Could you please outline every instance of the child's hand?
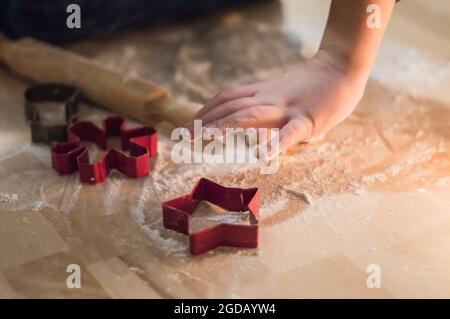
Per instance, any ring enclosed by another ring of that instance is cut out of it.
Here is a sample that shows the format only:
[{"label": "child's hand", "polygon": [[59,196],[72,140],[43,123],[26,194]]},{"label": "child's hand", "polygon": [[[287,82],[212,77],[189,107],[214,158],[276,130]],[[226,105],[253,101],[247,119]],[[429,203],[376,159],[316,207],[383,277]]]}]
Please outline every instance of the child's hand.
[{"label": "child's hand", "polygon": [[[202,120],[205,126],[223,128],[247,127],[262,128],[280,128],[279,137],[279,151],[282,152],[295,143],[307,140],[332,128],[351,113],[361,98],[371,68],[373,64],[396,0],[332,0],[329,17],[318,53],[313,58],[294,70],[279,77],[263,82],[239,87],[221,92],[214,96],[194,118]],[[368,25],[374,6],[378,9],[378,26]],[[268,149],[265,157],[272,158],[276,150]]]},{"label": "child's hand", "polygon": [[[235,88],[220,92],[207,102],[202,110],[194,118],[202,120],[205,127],[230,128],[236,127],[247,128],[280,128],[279,137],[279,151],[281,152],[298,142],[306,141],[311,138],[325,132],[333,127],[349,115],[356,106],[362,95],[366,81],[366,75],[351,67],[321,49],[313,58],[294,70],[279,77],[267,81]],[[271,154],[269,148],[267,156],[271,157],[278,154]]]}]

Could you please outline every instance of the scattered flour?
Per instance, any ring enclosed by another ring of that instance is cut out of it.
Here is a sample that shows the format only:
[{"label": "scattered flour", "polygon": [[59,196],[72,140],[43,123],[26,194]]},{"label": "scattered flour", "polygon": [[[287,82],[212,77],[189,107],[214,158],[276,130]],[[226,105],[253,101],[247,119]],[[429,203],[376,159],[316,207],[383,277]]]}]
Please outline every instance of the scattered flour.
[{"label": "scattered flour", "polygon": [[279,212],[284,209],[288,202],[288,198],[284,197],[275,201],[267,203],[261,206],[260,211],[260,216],[264,216],[272,214]]},{"label": "scattered flour", "polygon": [[0,203],[10,203],[17,202],[19,197],[18,198],[18,194],[14,193],[11,194],[7,193],[0,193]]},{"label": "scattered flour", "polygon": [[178,240],[173,237],[164,238],[161,233],[162,218],[159,216],[150,223],[148,221],[144,210],[152,197],[151,197],[154,192],[152,189],[153,180],[149,178],[144,183],[142,187],[135,206],[131,207],[131,215],[134,220],[141,228],[148,237],[157,244],[166,255],[181,254],[187,254],[187,244],[181,240]]},{"label": "scattered flour", "polygon": [[[121,192],[121,188],[123,179],[119,176],[109,176],[107,180],[104,183],[104,209],[105,215],[109,215],[113,214],[116,210],[117,205],[121,198],[120,196]],[[111,171],[110,175],[113,173]]]},{"label": "scattered flour", "polygon": [[446,59],[439,60],[430,58],[410,47],[406,48],[388,39],[385,39],[381,53],[384,58],[379,60],[373,69],[372,76],[388,87],[405,92],[414,97],[427,98],[432,98],[450,106],[450,94],[448,88],[450,81],[450,61]]},{"label": "scattered flour", "polygon": [[220,223],[235,224],[244,222],[248,220],[249,216],[248,217],[248,212],[228,212],[224,214],[222,214],[217,216],[207,217],[206,218],[207,221],[215,223]]}]

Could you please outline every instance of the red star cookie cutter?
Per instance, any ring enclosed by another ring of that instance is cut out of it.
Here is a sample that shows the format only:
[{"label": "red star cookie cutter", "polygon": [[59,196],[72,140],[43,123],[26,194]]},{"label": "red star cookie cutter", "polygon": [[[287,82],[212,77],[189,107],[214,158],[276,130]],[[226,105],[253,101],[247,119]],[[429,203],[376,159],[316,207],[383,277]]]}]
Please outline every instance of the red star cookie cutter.
[{"label": "red star cookie cutter", "polygon": [[[255,248],[258,246],[259,228],[258,222],[259,216],[260,196],[257,188],[246,189],[225,187],[205,178],[201,178],[197,183],[193,190],[190,194],[164,202],[162,205],[163,211],[163,225],[167,228],[184,234],[189,236],[190,250],[193,255],[197,255],[213,249],[220,246],[228,246],[250,248]],[[191,221],[191,217],[201,200],[205,200],[222,208],[231,211],[239,211],[244,212],[249,211],[250,225],[221,223],[198,232],[192,233],[190,229]]]},{"label": "red star cookie cutter", "polygon": [[[102,182],[106,179],[110,170],[115,169],[129,177],[137,178],[148,175],[150,168],[150,157],[157,155],[157,140],[158,136],[156,130],[148,126],[126,129],[124,117],[109,117],[104,120],[104,128],[100,128],[93,123],[88,121],[81,121],[74,123],[68,127],[68,138],[67,142],[60,143],[53,145],[51,149],[52,166],[60,175],[70,174],[78,170],[81,182],[95,184]],[[121,146],[122,150],[129,150],[129,155],[114,149],[109,149],[100,161],[91,164],[89,160],[89,154],[87,145],[81,144],[81,141],[90,141],[94,143],[103,150],[107,150],[107,138],[118,135],[121,139]]]}]

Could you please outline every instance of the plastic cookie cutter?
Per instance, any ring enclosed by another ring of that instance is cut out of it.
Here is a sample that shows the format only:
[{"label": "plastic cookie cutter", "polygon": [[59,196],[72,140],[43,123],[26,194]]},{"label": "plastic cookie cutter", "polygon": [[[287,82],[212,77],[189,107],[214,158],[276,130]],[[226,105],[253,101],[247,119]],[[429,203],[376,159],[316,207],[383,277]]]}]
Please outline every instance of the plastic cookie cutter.
[{"label": "plastic cookie cutter", "polygon": [[[60,175],[70,174],[78,170],[81,182],[95,184],[104,181],[107,177],[110,170],[115,169],[129,177],[137,178],[148,175],[150,168],[150,157],[157,155],[157,142],[158,136],[156,130],[151,127],[146,126],[127,129],[125,125],[125,120],[121,117],[109,117],[104,120],[104,128],[100,128],[91,122],[87,121],[81,121],[71,124],[68,129],[68,138],[67,142],[55,144],[51,147],[52,166]],[[80,142],[82,141],[90,141],[95,143],[99,147],[104,150],[108,150],[104,155],[100,161],[90,164],[88,147]],[[121,146],[122,150],[129,150],[129,155],[114,149],[107,149],[107,138],[113,136],[117,136],[121,138]]]},{"label": "plastic cookie cutter", "polygon": [[75,121],[78,110],[78,105],[79,91],[74,87],[58,84],[41,84],[33,86],[26,90],[25,95],[25,116],[30,122],[32,143],[44,143],[48,144],[54,141],[61,142],[67,140],[67,127],[70,123]]},{"label": "plastic cookie cutter", "polygon": [[[225,187],[205,178],[201,178],[197,183],[193,190],[190,194],[164,202],[162,205],[163,211],[163,225],[167,228],[184,234],[189,236],[190,248],[191,254],[197,255],[216,248],[220,246],[228,246],[250,248],[256,248],[258,245],[259,229],[258,221],[259,217],[260,197],[259,192],[257,188],[246,189]],[[202,200],[207,201],[229,211],[249,212],[249,225],[221,223],[197,232],[191,232],[191,217],[197,207]]]}]

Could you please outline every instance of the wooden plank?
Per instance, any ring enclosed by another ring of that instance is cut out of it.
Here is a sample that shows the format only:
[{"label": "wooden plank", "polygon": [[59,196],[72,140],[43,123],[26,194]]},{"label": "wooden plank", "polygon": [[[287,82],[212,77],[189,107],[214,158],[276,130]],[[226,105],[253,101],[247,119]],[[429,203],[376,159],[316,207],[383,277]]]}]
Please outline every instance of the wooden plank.
[{"label": "wooden plank", "polygon": [[88,265],[87,267],[94,277],[97,279],[112,298],[160,298],[161,296],[146,283],[143,279],[138,276],[133,268],[129,267],[118,258],[114,257]]},{"label": "wooden plank", "polygon": [[0,269],[6,269],[56,253],[68,250],[68,246],[54,229],[52,225],[38,212],[2,212],[0,227]]}]

